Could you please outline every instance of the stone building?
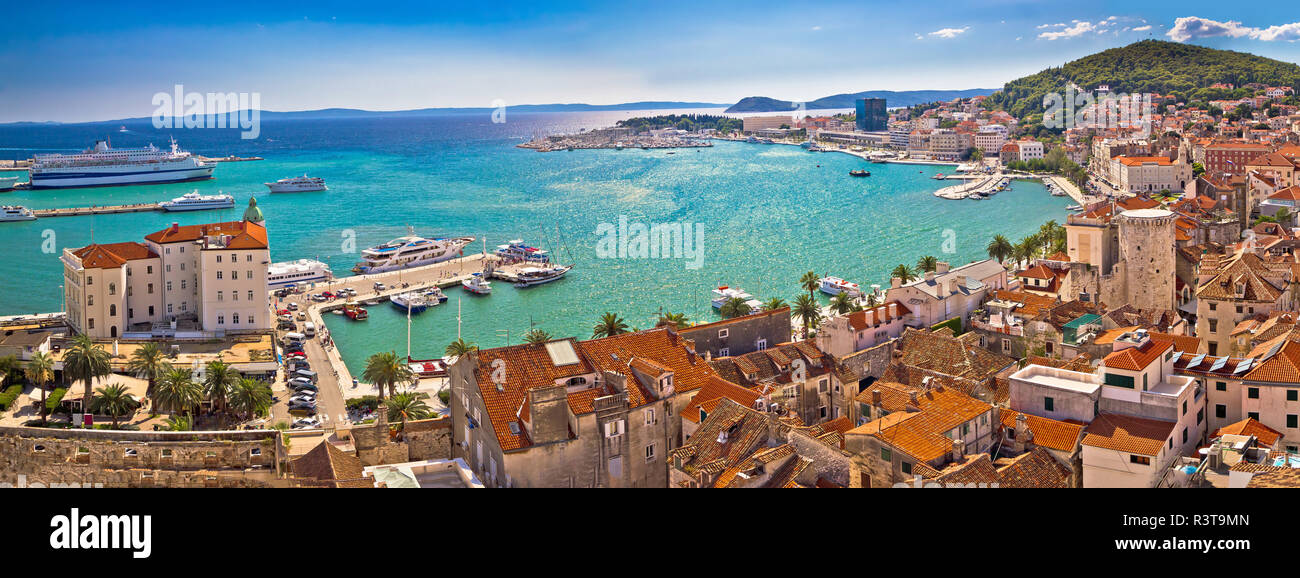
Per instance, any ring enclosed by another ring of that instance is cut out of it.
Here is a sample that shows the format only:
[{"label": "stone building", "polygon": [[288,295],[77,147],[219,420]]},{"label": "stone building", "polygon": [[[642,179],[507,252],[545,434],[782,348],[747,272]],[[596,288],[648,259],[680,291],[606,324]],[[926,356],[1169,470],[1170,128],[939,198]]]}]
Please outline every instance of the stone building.
[{"label": "stone building", "polygon": [[1206,340],[1209,355],[1232,355],[1232,333],[1239,324],[1258,315],[1268,315],[1275,311],[1290,311],[1293,304],[1290,286],[1293,280],[1292,264],[1267,261],[1250,251],[1240,251],[1231,256],[1204,255],[1198,273],[1196,335]]},{"label": "stone building", "polygon": [[722,357],[742,355],[791,341],[790,307],[782,308],[690,327],[676,330],[682,338],[694,341],[697,354],[713,357]]}]

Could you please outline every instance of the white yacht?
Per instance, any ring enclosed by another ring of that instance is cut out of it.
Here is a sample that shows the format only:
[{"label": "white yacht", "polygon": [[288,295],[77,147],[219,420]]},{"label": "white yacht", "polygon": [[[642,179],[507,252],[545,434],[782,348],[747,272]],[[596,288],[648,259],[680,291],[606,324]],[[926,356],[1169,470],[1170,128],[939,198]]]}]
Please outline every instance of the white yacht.
[{"label": "white yacht", "polygon": [[169,151],[160,150],[152,145],[140,148],[113,149],[107,140],[101,140],[89,149],[77,154],[35,154],[30,171],[30,185],[31,189],[85,187],[116,185],[170,183],[211,178],[217,163],[200,161],[188,152],[181,151],[173,139]]},{"label": "white yacht", "polygon": [[820,279],[820,291],[828,295],[837,295],[841,293],[846,293],[852,297],[859,297],[861,294],[861,289],[857,283],[853,283],[837,277],[829,276]]},{"label": "white yacht", "polygon": [[30,209],[20,206],[4,206],[0,208],[0,222],[19,221],[31,221],[37,218]]},{"label": "white yacht", "polygon": [[540,263],[549,263],[549,258],[547,251],[529,246],[522,240],[510,240],[509,243],[504,245],[499,245],[495,252],[496,255],[504,259],[518,261],[528,261]]},{"label": "white yacht", "polygon": [[234,206],[234,197],[226,194],[208,195],[201,195],[196,191],[171,200],[159,203],[159,206],[168,211],[172,212],[230,208]]},{"label": "white yacht", "polygon": [[742,298],[750,308],[751,312],[761,311],[763,304],[752,295],[739,288],[725,286],[721,286],[712,290],[712,295],[711,304],[714,309],[721,309],[726,302],[733,298]]},{"label": "white yacht", "polygon": [[271,193],[300,192],[323,191],[329,190],[328,189],[323,179],[318,177],[309,177],[304,175],[301,177],[296,177],[280,179],[271,183],[263,183],[269,188]]},{"label": "white yacht", "polygon": [[418,314],[424,312],[428,307],[440,304],[436,299],[430,300],[423,295],[417,292],[409,292],[391,296],[389,299],[392,305],[399,310],[407,312],[411,314]]},{"label": "white yacht", "polygon": [[308,259],[301,259],[294,261],[277,263],[273,263],[268,266],[268,287],[272,289],[284,287],[290,285],[327,281],[333,278],[332,272],[327,264],[319,261]]},{"label": "white yacht", "polygon": [[459,256],[462,252],[464,247],[473,241],[474,237],[444,238],[429,239],[415,235],[413,230],[408,227],[408,235],[362,251],[362,260],[351,270],[355,273],[360,274],[377,273],[415,267],[437,263]]},{"label": "white yacht", "polygon": [[543,284],[558,280],[564,277],[573,267],[571,264],[567,266],[553,266],[541,268],[531,267],[527,267],[520,270],[517,278],[514,284],[515,288],[525,288]]}]

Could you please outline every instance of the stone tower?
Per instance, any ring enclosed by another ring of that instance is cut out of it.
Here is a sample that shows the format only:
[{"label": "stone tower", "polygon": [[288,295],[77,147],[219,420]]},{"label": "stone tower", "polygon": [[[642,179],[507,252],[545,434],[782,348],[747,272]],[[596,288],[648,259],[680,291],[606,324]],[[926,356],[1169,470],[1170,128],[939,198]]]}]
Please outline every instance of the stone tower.
[{"label": "stone tower", "polygon": [[[1124,211],[1119,216],[1119,245],[1120,259],[1117,265],[1118,272],[1123,275],[1123,294],[1128,303],[1139,309],[1167,310],[1176,308],[1175,273],[1175,215],[1169,210],[1153,208]],[[1120,307],[1123,303],[1112,303],[1110,307]]]}]

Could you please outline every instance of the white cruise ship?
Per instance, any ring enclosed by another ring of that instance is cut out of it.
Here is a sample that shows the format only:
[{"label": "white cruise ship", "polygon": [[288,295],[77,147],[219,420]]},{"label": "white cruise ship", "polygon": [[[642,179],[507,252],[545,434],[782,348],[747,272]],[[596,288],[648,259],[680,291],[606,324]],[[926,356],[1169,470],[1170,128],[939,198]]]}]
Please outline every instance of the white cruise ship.
[{"label": "white cruise ship", "polygon": [[263,183],[269,188],[271,193],[300,192],[323,191],[329,190],[328,189],[323,179],[318,177],[309,177],[304,175],[301,177],[296,177],[280,179],[271,183]]},{"label": "white cruise ship", "polygon": [[268,266],[268,287],[274,289],[292,285],[327,281],[333,278],[331,269],[324,263],[316,260],[306,259],[301,259],[296,261],[273,263]]},{"label": "white cruise ship", "polygon": [[0,208],[0,222],[19,221],[31,221],[37,218],[30,209],[20,206],[4,206]]},{"label": "white cruise ship", "polygon": [[97,141],[93,147],[77,154],[35,154],[30,171],[30,187],[34,189],[67,188],[119,185],[169,183],[209,179],[216,167],[216,163],[199,161],[188,152],[180,151],[173,139],[170,150],[165,151],[153,147],[113,149],[107,141]]},{"label": "white cruise ship", "polygon": [[846,293],[851,297],[860,297],[862,293],[860,286],[856,283],[850,282],[838,277],[825,277],[820,279],[820,291],[828,295],[837,295],[841,293]]},{"label": "white cruise ship", "polygon": [[234,206],[234,197],[226,194],[210,195],[201,195],[195,191],[171,200],[159,203],[159,206],[167,211],[174,212],[230,208]]},{"label": "white cruise ship", "polygon": [[474,241],[474,237],[446,238],[431,239],[418,236],[408,226],[408,235],[362,251],[362,260],[351,270],[355,273],[360,274],[377,273],[422,266],[437,263],[459,256],[465,246]]}]

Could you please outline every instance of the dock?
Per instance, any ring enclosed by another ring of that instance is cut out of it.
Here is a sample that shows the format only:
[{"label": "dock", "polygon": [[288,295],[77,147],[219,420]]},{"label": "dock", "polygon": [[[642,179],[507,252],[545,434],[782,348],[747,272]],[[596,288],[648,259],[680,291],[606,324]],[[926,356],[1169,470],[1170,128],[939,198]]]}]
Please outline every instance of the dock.
[{"label": "dock", "polygon": [[50,209],[32,209],[33,215],[39,218],[76,216],[142,212],[162,211],[162,207],[157,203],[144,203],[140,204],[64,208]]}]

